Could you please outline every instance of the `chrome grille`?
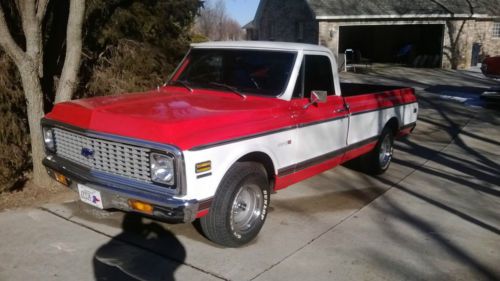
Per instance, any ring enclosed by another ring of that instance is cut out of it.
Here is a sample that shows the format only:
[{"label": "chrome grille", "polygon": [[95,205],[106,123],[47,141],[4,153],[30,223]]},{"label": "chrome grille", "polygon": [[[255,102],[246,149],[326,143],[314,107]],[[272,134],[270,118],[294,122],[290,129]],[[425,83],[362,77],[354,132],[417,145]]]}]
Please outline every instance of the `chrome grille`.
[{"label": "chrome grille", "polygon": [[124,177],[150,183],[151,182],[149,157],[150,149],[89,137],[64,130],[58,128],[54,128],[54,132],[56,147],[56,154],[61,157],[94,170]]}]

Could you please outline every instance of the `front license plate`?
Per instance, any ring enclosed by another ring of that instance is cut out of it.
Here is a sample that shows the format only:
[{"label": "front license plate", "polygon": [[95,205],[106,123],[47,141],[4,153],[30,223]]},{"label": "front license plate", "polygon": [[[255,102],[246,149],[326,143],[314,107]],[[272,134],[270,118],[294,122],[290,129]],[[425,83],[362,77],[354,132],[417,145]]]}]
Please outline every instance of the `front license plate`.
[{"label": "front license plate", "polygon": [[93,189],[81,184],[78,184],[78,190],[80,198],[81,201],[88,204],[103,210],[103,205],[102,198],[100,192],[94,189]]}]

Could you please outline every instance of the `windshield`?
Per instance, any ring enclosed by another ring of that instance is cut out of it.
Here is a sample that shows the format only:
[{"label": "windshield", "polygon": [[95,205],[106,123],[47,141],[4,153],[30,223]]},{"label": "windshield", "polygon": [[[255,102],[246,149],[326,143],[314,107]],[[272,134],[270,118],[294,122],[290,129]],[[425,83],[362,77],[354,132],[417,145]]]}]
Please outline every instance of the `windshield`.
[{"label": "windshield", "polygon": [[232,50],[210,49],[193,49],[187,59],[188,63],[176,81],[180,82],[193,88],[198,88],[215,89],[240,93],[270,96],[276,96],[280,95],[284,92],[294,65],[295,57],[295,53],[291,52],[284,52],[253,50]]}]

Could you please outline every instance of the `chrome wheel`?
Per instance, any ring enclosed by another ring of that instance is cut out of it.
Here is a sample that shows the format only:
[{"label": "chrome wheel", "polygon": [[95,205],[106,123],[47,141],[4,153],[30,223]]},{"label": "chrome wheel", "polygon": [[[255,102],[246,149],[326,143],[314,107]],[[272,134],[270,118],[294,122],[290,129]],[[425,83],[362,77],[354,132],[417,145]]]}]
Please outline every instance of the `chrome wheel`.
[{"label": "chrome wheel", "polygon": [[228,247],[238,247],[246,244],[252,240],[257,236],[265,222],[267,215],[267,210],[270,200],[270,190],[269,181],[266,170],[261,164],[253,162],[236,162],[229,170],[223,178],[213,200],[209,213],[205,216],[200,218],[200,223],[204,234],[212,241],[220,245]]},{"label": "chrome wheel", "polygon": [[379,158],[379,162],[382,169],[386,169],[389,165],[392,159],[393,151],[393,146],[391,136],[388,134],[386,134],[380,146]]},{"label": "chrome wheel", "polygon": [[255,224],[259,221],[261,216],[264,203],[264,200],[261,189],[260,187],[254,184],[249,184],[241,187],[236,195],[232,205],[231,215],[231,227],[233,231],[239,234],[245,233],[247,231],[252,229]]}]

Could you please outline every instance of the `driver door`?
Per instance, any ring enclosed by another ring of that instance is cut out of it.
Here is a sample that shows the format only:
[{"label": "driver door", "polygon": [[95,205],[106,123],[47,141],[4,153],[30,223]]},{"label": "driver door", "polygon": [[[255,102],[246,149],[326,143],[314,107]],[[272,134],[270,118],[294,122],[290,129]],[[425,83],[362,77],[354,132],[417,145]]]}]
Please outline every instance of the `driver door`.
[{"label": "driver door", "polygon": [[[311,55],[304,55],[301,73],[298,77],[292,102],[292,118],[297,126],[296,137],[297,151],[295,152],[296,160],[295,172],[311,167],[322,164],[326,164],[332,167],[339,164],[342,158],[346,144],[347,138],[349,116],[344,104],[343,98],[335,93],[333,80],[332,65],[329,57],[324,55]],[[311,103],[311,91],[326,91],[327,95],[326,102]]]}]

